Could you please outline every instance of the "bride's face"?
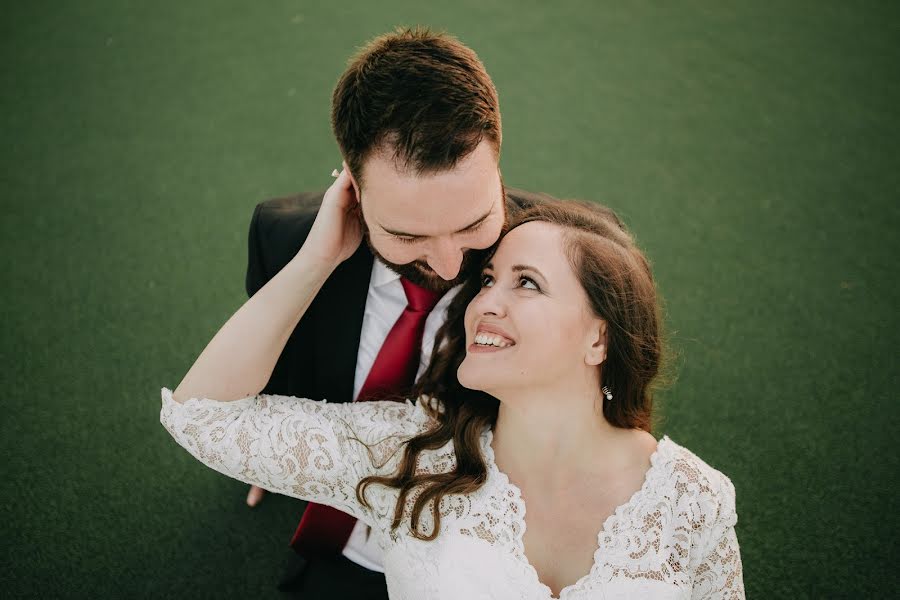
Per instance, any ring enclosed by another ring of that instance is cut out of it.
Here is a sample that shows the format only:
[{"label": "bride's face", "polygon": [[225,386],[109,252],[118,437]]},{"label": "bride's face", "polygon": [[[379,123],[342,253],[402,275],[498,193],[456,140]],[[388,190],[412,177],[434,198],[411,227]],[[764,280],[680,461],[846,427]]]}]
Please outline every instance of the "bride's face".
[{"label": "bride's face", "polygon": [[596,371],[606,354],[605,323],[590,310],[587,296],[564,253],[563,230],[558,226],[542,222],[529,222],[515,228],[502,239],[495,254],[482,272],[481,290],[468,306],[465,315],[466,355],[458,370],[458,379],[463,386],[495,394],[518,388],[552,388],[575,377],[583,378]]}]

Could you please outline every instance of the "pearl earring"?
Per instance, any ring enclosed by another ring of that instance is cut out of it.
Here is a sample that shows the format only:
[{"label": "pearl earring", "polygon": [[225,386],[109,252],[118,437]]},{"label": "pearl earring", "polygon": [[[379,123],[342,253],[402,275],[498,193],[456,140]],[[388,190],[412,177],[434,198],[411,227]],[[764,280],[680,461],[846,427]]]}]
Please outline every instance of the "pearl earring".
[{"label": "pearl earring", "polygon": [[603,386],[601,389],[605,396],[608,401],[612,401],[613,395],[608,386]]}]

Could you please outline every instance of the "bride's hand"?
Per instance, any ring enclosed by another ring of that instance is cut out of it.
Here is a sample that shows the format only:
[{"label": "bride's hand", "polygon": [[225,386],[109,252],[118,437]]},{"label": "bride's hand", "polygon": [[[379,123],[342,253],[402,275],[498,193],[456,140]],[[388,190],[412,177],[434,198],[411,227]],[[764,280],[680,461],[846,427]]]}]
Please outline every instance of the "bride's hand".
[{"label": "bride's hand", "polygon": [[248,506],[253,507],[257,505],[262,499],[266,492],[266,490],[262,488],[252,484],[247,497],[246,502]]},{"label": "bride's hand", "polygon": [[301,251],[322,263],[334,267],[350,257],[357,249],[362,239],[362,218],[357,197],[348,171],[345,165],[325,194],[317,216]]}]

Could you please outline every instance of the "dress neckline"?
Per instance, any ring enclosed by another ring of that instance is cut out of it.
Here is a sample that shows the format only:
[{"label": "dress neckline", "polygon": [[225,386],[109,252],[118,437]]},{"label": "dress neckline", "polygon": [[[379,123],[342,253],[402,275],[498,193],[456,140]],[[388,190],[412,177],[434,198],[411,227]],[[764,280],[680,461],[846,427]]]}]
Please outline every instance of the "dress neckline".
[{"label": "dress neckline", "polygon": [[527,557],[524,547],[524,537],[527,526],[525,519],[526,507],[520,488],[509,480],[508,476],[497,466],[492,446],[493,430],[488,426],[482,439],[489,476],[493,475],[498,481],[501,487],[511,492],[508,496],[518,507],[515,518],[519,525],[514,540],[516,558],[524,564],[533,582],[546,592],[547,598],[554,600],[562,600],[588,583],[591,577],[600,567],[604,538],[609,537],[616,522],[642,500],[649,491],[660,474],[663,461],[661,453],[669,449],[669,445],[675,443],[666,435],[657,441],[657,447],[649,458],[651,465],[647,470],[641,487],[625,502],[617,507],[605,520],[597,534],[597,546],[594,552],[592,565],[588,572],[581,576],[577,581],[562,588],[558,596],[554,596],[549,586],[541,581],[535,568]]}]

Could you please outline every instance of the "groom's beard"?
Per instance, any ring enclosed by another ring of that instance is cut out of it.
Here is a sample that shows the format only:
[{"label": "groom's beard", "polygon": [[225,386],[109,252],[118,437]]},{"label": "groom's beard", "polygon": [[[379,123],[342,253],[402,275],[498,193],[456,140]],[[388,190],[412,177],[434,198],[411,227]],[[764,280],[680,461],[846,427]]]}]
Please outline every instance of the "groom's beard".
[{"label": "groom's beard", "polygon": [[[393,263],[384,258],[370,242],[369,231],[364,219],[360,217],[363,230],[363,237],[373,255],[391,270],[415,284],[435,292],[442,294],[469,279],[480,276],[482,265],[485,258],[496,246],[496,242],[486,249],[470,249],[464,253],[459,272],[452,280],[446,280],[439,276],[423,259],[404,264]],[[506,207],[506,198],[505,187],[501,176],[502,207],[504,219],[500,237],[507,231],[509,216]]]},{"label": "groom's beard", "polygon": [[418,260],[405,264],[392,263],[383,257],[372,245],[369,238],[369,232],[365,231],[364,238],[372,254],[394,272],[415,284],[435,292],[442,294],[459,284],[479,274],[483,259],[488,249],[469,250],[464,253],[459,272],[457,276],[451,280],[446,280],[435,273],[425,261]]}]

